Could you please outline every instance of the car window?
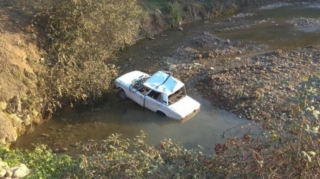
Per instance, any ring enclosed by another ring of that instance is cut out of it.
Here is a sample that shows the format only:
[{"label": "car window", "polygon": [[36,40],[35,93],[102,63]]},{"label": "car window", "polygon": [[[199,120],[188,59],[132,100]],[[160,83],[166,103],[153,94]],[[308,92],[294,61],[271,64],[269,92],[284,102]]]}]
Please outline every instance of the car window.
[{"label": "car window", "polygon": [[143,87],[139,89],[139,92],[145,95],[146,94],[150,91],[150,89],[146,87],[143,86]]},{"label": "car window", "polygon": [[151,90],[149,94],[148,92],[148,96],[160,102],[162,102],[162,98],[161,93],[157,92],[152,90],[152,92]]},{"label": "car window", "polygon": [[184,88],[182,88],[176,91],[176,92],[172,94],[168,97],[169,101],[169,105],[170,105],[178,101],[186,96],[186,93]]}]

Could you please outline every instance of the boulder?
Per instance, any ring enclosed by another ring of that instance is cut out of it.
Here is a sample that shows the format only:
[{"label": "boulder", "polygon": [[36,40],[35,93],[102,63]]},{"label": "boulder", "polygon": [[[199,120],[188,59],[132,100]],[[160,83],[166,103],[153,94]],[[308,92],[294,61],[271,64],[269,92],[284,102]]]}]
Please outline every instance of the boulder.
[{"label": "boulder", "polygon": [[6,174],[6,170],[1,168],[0,169],[0,178],[5,176]]},{"label": "boulder", "polygon": [[5,177],[10,177],[10,179],[12,175],[12,171],[10,169],[6,169],[6,172]]},{"label": "boulder", "polygon": [[4,144],[16,141],[17,137],[17,135],[16,131],[13,126],[8,117],[2,112],[0,112],[0,144]]},{"label": "boulder", "polygon": [[13,172],[12,177],[15,178],[22,178],[26,176],[30,173],[30,171],[26,166],[25,164],[20,164],[20,165],[19,167],[15,167],[12,171]]},{"label": "boulder", "polygon": [[[4,169],[8,168],[8,164],[6,162],[0,161],[0,169]],[[0,158],[0,160],[1,160],[1,159]]]}]

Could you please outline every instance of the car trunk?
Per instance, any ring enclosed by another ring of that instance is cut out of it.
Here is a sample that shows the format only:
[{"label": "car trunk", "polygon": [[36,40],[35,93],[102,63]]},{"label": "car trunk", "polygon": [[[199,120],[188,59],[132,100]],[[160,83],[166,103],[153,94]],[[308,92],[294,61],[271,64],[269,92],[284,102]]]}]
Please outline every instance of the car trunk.
[{"label": "car trunk", "polygon": [[185,97],[174,103],[169,106],[170,109],[174,111],[180,115],[181,115],[181,118],[184,118],[191,113],[192,113],[196,111],[200,108],[200,104],[196,101],[190,97],[189,96],[185,96]]}]

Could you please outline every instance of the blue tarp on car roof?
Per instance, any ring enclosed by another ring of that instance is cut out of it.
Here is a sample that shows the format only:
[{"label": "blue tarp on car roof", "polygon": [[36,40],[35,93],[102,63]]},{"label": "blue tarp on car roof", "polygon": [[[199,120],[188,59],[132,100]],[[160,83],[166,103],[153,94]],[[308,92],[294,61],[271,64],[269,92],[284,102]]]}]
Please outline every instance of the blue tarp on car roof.
[{"label": "blue tarp on car roof", "polygon": [[178,80],[166,73],[161,71],[158,71],[149,78],[144,84],[147,87],[155,91],[156,91],[169,95],[175,92],[185,85],[180,81]]}]

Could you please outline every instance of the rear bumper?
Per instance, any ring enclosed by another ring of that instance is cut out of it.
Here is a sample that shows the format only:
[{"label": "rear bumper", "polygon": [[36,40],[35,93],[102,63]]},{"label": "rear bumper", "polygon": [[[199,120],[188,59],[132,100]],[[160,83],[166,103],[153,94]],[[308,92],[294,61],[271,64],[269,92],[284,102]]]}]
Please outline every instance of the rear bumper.
[{"label": "rear bumper", "polygon": [[200,106],[198,109],[194,110],[194,111],[183,118],[182,117],[181,121],[184,122],[195,116],[198,112],[199,114],[200,108]]}]

